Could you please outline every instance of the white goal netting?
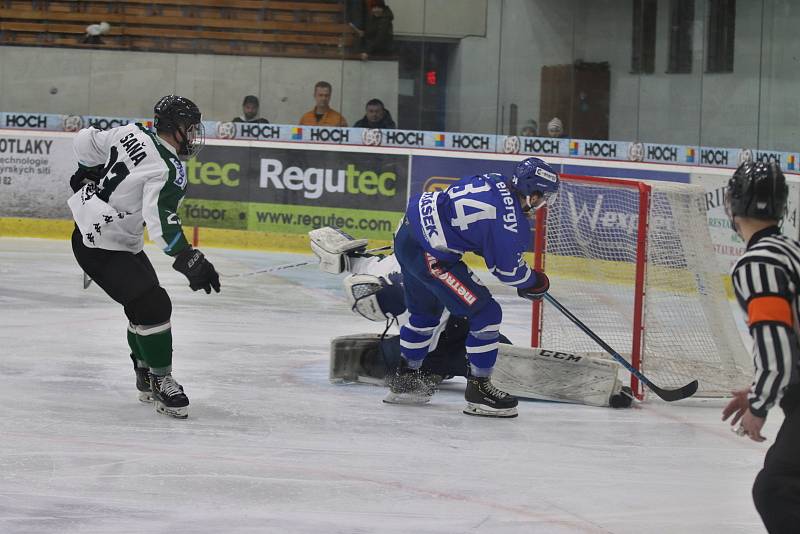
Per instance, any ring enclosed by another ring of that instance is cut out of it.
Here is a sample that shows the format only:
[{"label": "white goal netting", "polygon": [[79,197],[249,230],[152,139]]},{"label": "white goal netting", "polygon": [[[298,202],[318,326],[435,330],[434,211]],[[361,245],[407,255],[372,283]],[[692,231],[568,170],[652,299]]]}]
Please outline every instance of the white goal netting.
[{"label": "white goal netting", "polygon": [[[699,381],[698,396],[723,396],[749,383],[751,365],[735,324],[726,293],[724,276],[719,272],[707,225],[704,190],[700,186],[652,181],[642,188],[635,182],[598,179],[585,180],[568,176],[563,179],[558,201],[548,212],[544,259],[546,271],[551,279],[551,294],[625,358],[636,360],[634,336],[637,313],[643,320],[643,338],[640,368],[654,383],[666,388],[680,387],[695,378]],[[539,346],[570,352],[597,352],[598,346],[551,305],[543,303]],[[636,285],[637,258],[644,258],[639,230],[647,226],[646,268],[642,273],[643,284]],[[650,208],[644,225],[640,224],[639,209],[650,185]],[[643,292],[642,306],[636,306],[636,295]]]}]

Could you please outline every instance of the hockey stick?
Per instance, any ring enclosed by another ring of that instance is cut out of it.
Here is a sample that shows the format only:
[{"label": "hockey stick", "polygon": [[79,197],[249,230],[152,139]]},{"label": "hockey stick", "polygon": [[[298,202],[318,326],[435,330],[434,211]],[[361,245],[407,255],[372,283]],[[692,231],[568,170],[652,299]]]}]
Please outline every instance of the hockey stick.
[{"label": "hockey stick", "polygon": [[568,310],[551,295],[545,292],[544,298],[554,306],[607,352],[618,362],[663,400],[670,402],[687,398],[693,395],[698,390],[698,381],[694,380],[680,388],[672,390],[661,388],[652,383],[649,379],[633,366],[581,321]]},{"label": "hockey stick", "polygon": [[83,289],[87,289],[91,284],[92,283],[92,279],[85,273],[83,275]]},{"label": "hockey stick", "polygon": [[[310,260],[292,264],[289,264],[242,273],[230,275],[220,275],[226,278],[232,278],[249,276],[274,272],[287,269],[309,265],[317,263],[319,261]],[[362,253],[369,254],[383,251],[391,249],[391,245],[385,246],[367,250]]]}]

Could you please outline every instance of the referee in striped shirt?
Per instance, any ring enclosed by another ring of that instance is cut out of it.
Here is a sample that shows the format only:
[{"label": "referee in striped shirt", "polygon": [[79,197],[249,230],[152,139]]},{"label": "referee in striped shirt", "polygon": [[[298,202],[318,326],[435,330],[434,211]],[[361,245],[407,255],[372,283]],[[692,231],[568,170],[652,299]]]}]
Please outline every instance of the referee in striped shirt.
[{"label": "referee in striped shirt", "polygon": [[780,234],[779,225],[785,214],[788,192],[785,178],[777,163],[744,162],[729,181],[726,193],[726,210],[734,229],[747,244],[745,252],[735,265],[732,276],[737,300],[745,312],[753,341],[754,377],[750,388],[733,392],[734,397],[723,410],[723,421],[732,415],[731,425],[741,422],[737,433],[757,442],[766,440],[761,433],[768,411],[777,403],[784,410],[785,418],[773,445],[767,452],[763,468],[757,476],[753,488],[755,505],[769,533],[800,532],[800,398],[800,347],[798,338],[800,287],[800,242]]}]

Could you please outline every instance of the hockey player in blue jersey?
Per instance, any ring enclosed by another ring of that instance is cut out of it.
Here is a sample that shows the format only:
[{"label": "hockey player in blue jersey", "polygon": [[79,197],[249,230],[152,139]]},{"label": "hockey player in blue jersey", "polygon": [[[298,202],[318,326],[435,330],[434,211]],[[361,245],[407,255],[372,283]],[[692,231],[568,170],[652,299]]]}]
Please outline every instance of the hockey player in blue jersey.
[{"label": "hockey player in blue jersey", "polygon": [[489,291],[462,260],[462,254],[470,251],[482,256],[490,272],[502,282],[515,288],[522,297],[540,299],[549,288],[549,281],[545,273],[531,269],[522,257],[531,243],[532,235],[527,218],[540,207],[553,202],[559,186],[559,175],[540,158],[527,158],[517,166],[511,179],[499,174],[483,174],[459,180],[445,191],[424,193],[410,199],[405,217],[395,236],[394,250],[403,274],[405,299],[410,315],[409,322],[401,328],[401,364],[390,385],[390,392],[383,402],[395,404],[423,404],[429,401],[434,391],[430,383],[421,377],[419,370],[427,354],[444,307],[453,315],[467,317],[469,325],[466,347],[470,368],[465,395],[467,403],[465,414],[498,417],[517,417],[517,399],[495,387],[490,378],[497,356],[497,346],[502,310]]}]

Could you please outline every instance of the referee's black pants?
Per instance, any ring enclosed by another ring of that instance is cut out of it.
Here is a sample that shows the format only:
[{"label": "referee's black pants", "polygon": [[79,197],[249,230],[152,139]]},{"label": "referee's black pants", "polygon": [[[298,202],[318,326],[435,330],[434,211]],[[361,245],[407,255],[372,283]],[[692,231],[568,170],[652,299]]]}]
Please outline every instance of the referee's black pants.
[{"label": "referee's black pants", "polygon": [[773,444],[766,454],[764,466],[755,479],[752,492],[755,505],[769,534],[797,534],[800,530],[800,385],[792,385],[786,392],[781,402],[785,415],[785,419]]}]

